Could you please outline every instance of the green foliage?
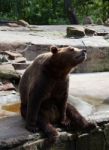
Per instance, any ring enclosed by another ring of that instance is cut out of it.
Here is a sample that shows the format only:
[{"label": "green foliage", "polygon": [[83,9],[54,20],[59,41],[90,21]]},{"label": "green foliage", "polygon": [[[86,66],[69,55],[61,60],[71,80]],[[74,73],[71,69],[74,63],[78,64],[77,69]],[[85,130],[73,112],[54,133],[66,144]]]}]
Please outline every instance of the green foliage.
[{"label": "green foliage", "polygon": [[74,0],[74,5],[77,11],[77,13],[78,17],[82,24],[82,22],[84,17],[87,16],[91,16],[95,23],[99,17],[100,18],[102,19],[102,0]]},{"label": "green foliage", "polygon": [[7,19],[7,18],[12,19],[23,19],[28,21],[29,23],[34,24],[64,24],[68,23],[67,17],[66,16],[64,12],[64,4],[63,0],[57,1],[59,0],[21,0],[23,1],[19,0],[0,0],[0,18]]},{"label": "green foliage", "polygon": [[[69,24],[69,22],[66,11],[65,10],[65,3],[64,5],[65,0],[0,0],[0,19],[4,19],[13,20],[23,19],[27,21],[32,24]],[[92,17],[94,20],[96,22],[98,18],[105,20],[109,17],[109,0],[72,0],[72,6],[71,7],[75,8],[79,21],[80,22],[82,23],[84,17],[87,16],[92,16]]]}]

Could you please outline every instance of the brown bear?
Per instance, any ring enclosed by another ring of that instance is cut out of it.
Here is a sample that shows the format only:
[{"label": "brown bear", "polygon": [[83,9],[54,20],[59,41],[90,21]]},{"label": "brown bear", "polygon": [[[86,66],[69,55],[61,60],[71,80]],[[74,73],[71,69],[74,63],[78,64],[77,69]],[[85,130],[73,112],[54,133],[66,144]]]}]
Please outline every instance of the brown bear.
[{"label": "brown bear", "polygon": [[68,95],[69,81],[69,74],[72,68],[84,61],[86,57],[86,50],[81,50],[77,48],[72,47],[68,47],[58,48],[55,46],[50,47],[50,52],[44,53],[36,57],[34,61],[26,70],[21,79],[19,88],[20,92],[21,102],[21,113],[22,117],[26,120],[26,127],[29,131],[34,132],[38,131],[37,130],[37,126],[50,138],[58,135],[58,134],[53,124],[59,124],[65,127],[69,127],[72,126],[76,129],[83,129],[87,130],[91,129],[95,127],[94,124],[90,123],[83,117],[81,115],[74,107],[67,102]]}]

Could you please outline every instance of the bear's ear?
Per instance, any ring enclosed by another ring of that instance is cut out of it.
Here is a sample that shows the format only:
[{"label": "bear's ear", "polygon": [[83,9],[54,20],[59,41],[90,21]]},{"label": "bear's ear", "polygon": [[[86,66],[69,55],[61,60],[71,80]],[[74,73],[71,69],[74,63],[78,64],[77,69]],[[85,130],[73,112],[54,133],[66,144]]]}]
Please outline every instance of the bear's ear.
[{"label": "bear's ear", "polygon": [[54,54],[58,53],[58,48],[55,46],[51,46],[50,49],[50,51]]}]

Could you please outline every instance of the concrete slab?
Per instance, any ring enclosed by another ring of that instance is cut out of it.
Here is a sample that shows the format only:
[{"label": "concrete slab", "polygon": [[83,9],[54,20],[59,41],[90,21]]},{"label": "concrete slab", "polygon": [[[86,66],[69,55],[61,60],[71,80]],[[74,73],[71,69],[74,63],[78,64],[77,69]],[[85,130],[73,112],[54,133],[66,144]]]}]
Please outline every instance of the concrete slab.
[{"label": "concrete slab", "polygon": [[[6,150],[11,149],[15,150],[24,149],[24,150],[33,149],[33,148],[39,150],[48,149],[45,144],[44,141],[45,140],[38,131],[36,134],[33,134],[27,131],[24,127],[24,122],[21,118],[20,116],[15,116],[13,117],[9,117],[1,119],[0,120],[0,150]],[[93,130],[93,131],[89,133],[85,133],[85,134],[81,132],[77,134],[75,132],[75,134],[70,131],[71,132],[66,132],[63,130],[62,129],[60,133],[59,131],[59,136],[55,144],[54,145],[50,145],[56,150],[60,149],[58,148],[63,148],[63,150],[67,150],[66,149],[70,150],[73,145],[74,149],[75,150],[76,150],[76,148],[75,144],[77,144],[77,142],[82,136],[86,135],[88,139],[88,141],[92,142],[91,138],[96,135],[96,138],[100,140],[99,141],[104,140],[109,140],[109,138],[107,134],[106,135],[106,139],[104,139],[104,134],[105,130],[107,133],[109,129],[109,124],[103,123],[107,125],[105,126],[103,126],[102,129],[98,130]],[[82,143],[80,143],[84,145],[89,144],[88,146],[88,148],[90,144],[89,143],[82,141]],[[100,139],[99,137],[99,133],[101,133],[103,134],[102,138],[100,135]],[[92,150],[93,150],[94,144],[91,145],[91,149]],[[98,140],[96,140],[94,143],[96,143],[98,145]],[[77,145],[80,146],[80,145],[81,144]],[[100,148],[96,149],[99,150],[99,149]],[[70,148],[67,148],[68,147]]]},{"label": "concrete slab", "polygon": [[79,97],[84,100],[93,105],[97,110],[98,111],[102,110],[106,111],[107,110],[108,112],[109,108],[109,72],[105,72],[101,73],[96,73],[80,74],[72,74],[70,77],[70,86],[69,91],[70,95],[77,97]]},{"label": "concrete slab", "polygon": [[14,116],[12,117],[8,117],[8,120],[7,117],[2,119],[0,119],[0,123],[1,121],[0,126],[0,140],[11,138],[23,135],[27,135],[31,133],[27,131],[24,127],[24,122],[20,116]]},{"label": "concrete slab", "polygon": [[[32,26],[29,28],[26,27],[25,29],[24,27],[14,28],[1,26],[0,29],[0,34],[2,38],[0,39],[0,43],[4,43],[3,42],[7,43],[18,42],[23,43],[30,42],[34,44],[40,45],[49,45],[53,44],[58,45],[69,45],[82,47],[84,46],[82,42],[83,40],[86,45],[86,46],[97,47],[109,47],[109,43],[102,37],[97,36],[99,37],[94,36],[89,38],[87,37],[75,39],[73,38],[66,38],[66,28],[70,25],[60,25],[56,26],[49,25],[51,26]],[[109,33],[109,28],[104,26],[90,26],[98,32],[104,32]]]}]

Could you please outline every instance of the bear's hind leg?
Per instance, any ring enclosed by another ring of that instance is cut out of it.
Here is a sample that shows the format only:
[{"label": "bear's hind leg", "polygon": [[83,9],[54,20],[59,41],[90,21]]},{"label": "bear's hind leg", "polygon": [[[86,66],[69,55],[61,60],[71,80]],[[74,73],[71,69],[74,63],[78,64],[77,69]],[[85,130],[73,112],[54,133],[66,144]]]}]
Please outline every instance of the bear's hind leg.
[{"label": "bear's hind leg", "polygon": [[47,139],[44,140],[44,148],[42,148],[46,150],[47,148],[47,150],[50,149],[51,149],[52,145],[56,142],[58,134],[58,133],[51,123],[44,118],[40,118],[39,120],[38,118],[38,126],[44,133],[47,138]]},{"label": "bear's hind leg", "polygon": [[44,118],[40,118],[39,120],[38,118],[38,126],[45,134],[48,138],[56,137],[58,134],[58,133],[51,123]]},{"label": "bear's hind leg", "polygon": [[95,128],[95,124],[89,122],[79,113],[75,107],[70,104],[67,104],[66,114],[71,121],[71,126],[76,130],[81,130],[90,131],[90,130]]}]

